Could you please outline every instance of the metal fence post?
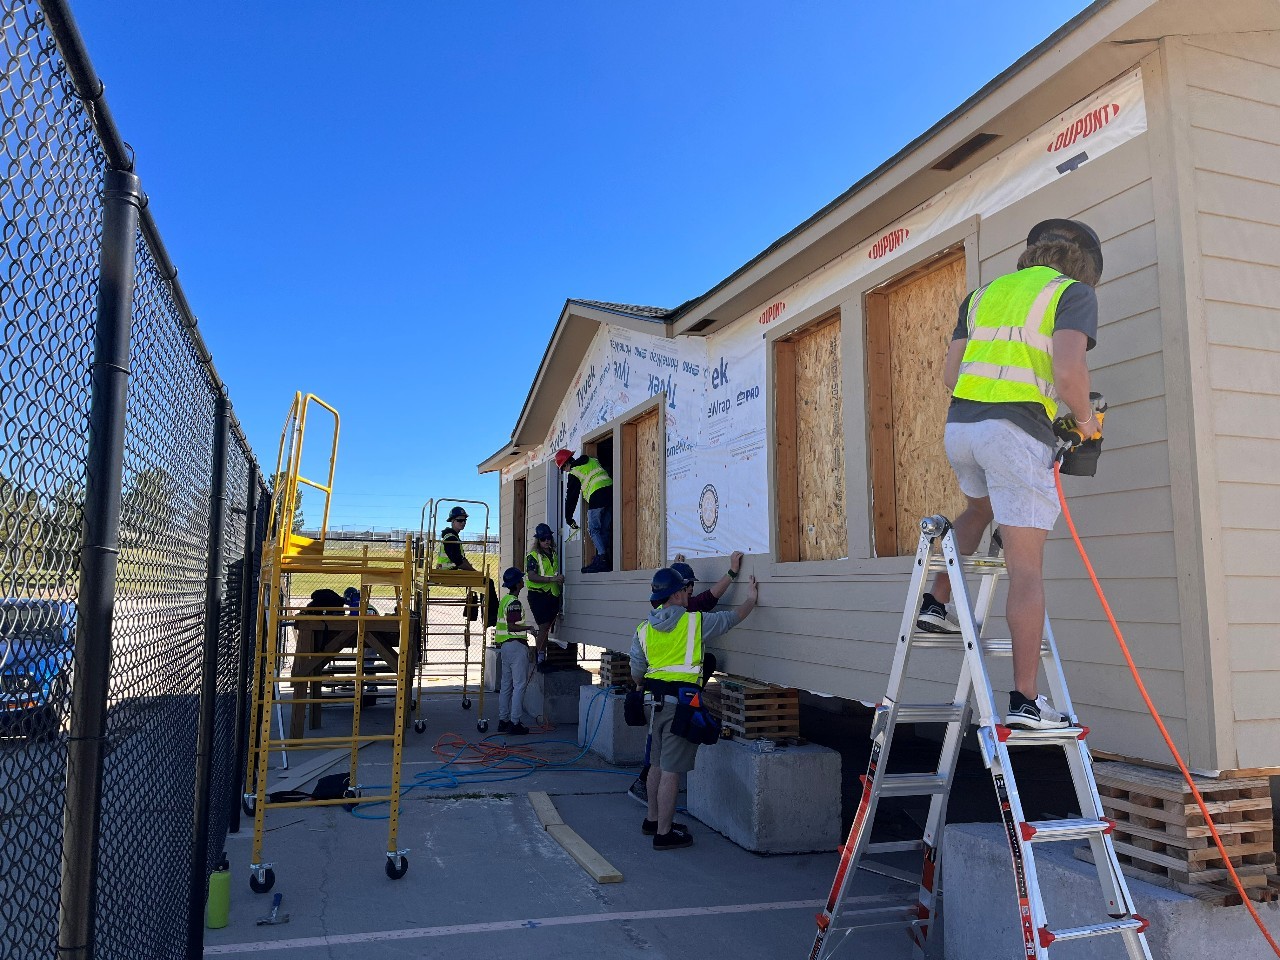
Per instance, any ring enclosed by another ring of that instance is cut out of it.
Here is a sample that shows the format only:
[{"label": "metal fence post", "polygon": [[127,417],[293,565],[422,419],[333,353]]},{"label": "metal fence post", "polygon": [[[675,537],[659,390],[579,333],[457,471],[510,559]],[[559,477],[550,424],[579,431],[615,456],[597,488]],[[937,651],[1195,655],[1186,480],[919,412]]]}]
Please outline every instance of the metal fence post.
[{"label": "metal fence post", "polygon": [[119,170],[107,170],[104,177],[102,230],[94,348],[81,567],[67,764],[58,945],[58,956],[64,960],[92,960],[94,953],[102,784],[122,495],[126,404],[128,392],[132,304],[135,281],[135,249],[142,196],[138,176]]},{"label": "metal fence post", "polygon": [[249,458],[245,515],[244,555],[241,572],[240,647],[237,680],[234,731],[236,748],[231,781],[229,803],[229,832],[238,833],[240,828],[243,781],[246,759],[250,662],[256,657],[256,595],[255,560],[259,556],[260,546],[257,539],[257,511],[259,496],[258,464]]},{"label": "metal fence post", "polygon": [[216,733],[216,712],[219,646],[223,589],[225,584],[224,561],[224,538],[227,507],[227,449],[230,430],[230,405],[224,390],[219,389],[216,396],[205,607],[204,638],[201,679],[197,761],[191,843],[191,867],[188,906],[188,931],[186,956],[192,960],[202,958],[207,882],[210,808]]}]

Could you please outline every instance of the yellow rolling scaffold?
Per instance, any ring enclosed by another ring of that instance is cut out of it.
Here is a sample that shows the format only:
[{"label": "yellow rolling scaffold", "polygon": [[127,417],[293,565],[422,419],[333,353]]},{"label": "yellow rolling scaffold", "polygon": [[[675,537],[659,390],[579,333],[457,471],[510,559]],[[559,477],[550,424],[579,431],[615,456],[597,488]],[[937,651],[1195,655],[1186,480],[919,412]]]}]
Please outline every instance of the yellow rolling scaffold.
[{"label": "yellow rolling scaffold", "polygon": [[[479,706],[476,727],[480,733],[487,732],[489,725],[485,712],[485,667],[484,646],[491,605],[495,602],[489,571],[489,507],[481,501],[442,498],[429,500],[422,508],[419,537],[423,550],[418,568],[417,609],[421,611],[420,625],[421,647],[418,651],[414,727],[418,733],[426,729],[422,713],[424,685],[430,681],[457,676],[461,681],[463,710],[469,710],[472,705],[469,688],[473,640],[479,640]],[[443,547],[441,532],[445,520],[437,512],[446,504],[449,508],[466,506],[483,515],[483,531],[475,570],[459,569],[449,561]]]},{"label": "yellow rolling scaffold", "polygon": [[[361,543],[326,538],[339,430],[338,411],[313,395],[296,393],[280,441],[269,529],[263,547],[245,801],[254,818],[250,887],[263,894],[275,884],[273,864],[264,858],[264,827],[271,810],[382,801],[390,804],[385,873],[394,880],[408,871],[407,850],[398,847],[402,753],[416,652],[415,555],[421,548],[410,536],[402,543]],[[269,754],[274,750],[349,750],[348,772],[341,797],[272,800],[267,785]],[[297,603],[289,596],[288,578],[301,576],[359,583],[359,605],[331,607]],[[333,418],[327,474],[324,482],[301,475],[303,443],[309,415]],[[386,794],[362,794],[358,774],[359,748],[370,743],[390,743],[392,754],[390,785]],[[362,726],[362,705],[370,700],[369,691],[393,683],[395,707],[391,733],[368,733]],[[291,530],[302,487],[318,491],[324,503],[319,537],[311,539]],[[341,736],[305,736],[302,723],[309,711],[312,729],[318,730],[320,704],[350,707],[351,733]],[[272,737],[271,715],[278,705],[290,720],[277,739]],[[375,600],[394,607],[389,615],[374,613]],[[321,696],[324,683],[336,686],[337,695]]]}]

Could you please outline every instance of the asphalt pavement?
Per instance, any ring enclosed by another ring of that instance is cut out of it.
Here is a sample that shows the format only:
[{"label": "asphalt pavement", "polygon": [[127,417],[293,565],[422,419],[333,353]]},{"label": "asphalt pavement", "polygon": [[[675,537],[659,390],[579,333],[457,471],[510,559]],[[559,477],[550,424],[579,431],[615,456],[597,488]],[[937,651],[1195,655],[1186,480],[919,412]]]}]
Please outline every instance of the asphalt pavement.
[{"label": "asphalt pavement", "polygon": [[[409,871],[401,880],[390,880],[384,872],[388,831],[385,806],[360,806],[353,815],[339,807],[271,810],[266,818],[264,860],[272,862],[287,923],[261,927],[254,921],[270,913],[271,894],[255,894],[248,888],[252,819],[226,842],[232,870],[231,921],[224,929],[206,931],[205,956],[371,960],[398,958],[601,958],[796,958],[808,958],[815,931],[814,916],[829,888],[838,857],[833,853],[766,857],[749,853],[682,812],[696,839],[692,848],[658,852],[640,830],[645,811],[625,793],[637,770],[612,767],[577,749],[575,725],[506,741],[557,766],[506,763],[501,771],[482,764],[446,763],[469,741],[478,741],[479,702],[464,712],[459,694],[434,692],[425,700],[426,732],[407,735],[403,773],[405,786],[414,785],[402,802],[398,846],[408,849]],[[535,789],[549,793],[564,821],[625,877],[620,883],[597,884],[541,826],[527,797]],[[901,929],[867,938],[852,954],[894,960],[908,957],[910,944]],[[361,751],[360,782],[371,786],[389,781],[390,751],[378,743]],[[902,886],[860,873],[854,895],[878,896]],[[326,708],[324,735],[335,735],[350,714]],[[382,706],[367,714],[375,724],[389,724],[390,708]],[[495,697],[486,697],[491,734],[497,727]]]}]

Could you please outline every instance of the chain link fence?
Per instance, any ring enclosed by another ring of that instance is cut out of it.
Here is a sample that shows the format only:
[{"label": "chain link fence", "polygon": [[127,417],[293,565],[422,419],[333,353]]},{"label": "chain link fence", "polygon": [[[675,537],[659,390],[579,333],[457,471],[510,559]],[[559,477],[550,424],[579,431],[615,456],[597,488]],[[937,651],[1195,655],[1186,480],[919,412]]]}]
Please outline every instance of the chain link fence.
[{"label": "chain link fence", "polygon": [[226,833],[239,804],[238,732],[257,581],[252,574],[264,527],[255,512],[262,485],[254,456],[233,420],[220,383],[131,171],[132,157],[117,132],[64,2],[0,0],[0,424],[0,863],[0,957],[143,960],[200,956],[206,879],[222,860]]}]

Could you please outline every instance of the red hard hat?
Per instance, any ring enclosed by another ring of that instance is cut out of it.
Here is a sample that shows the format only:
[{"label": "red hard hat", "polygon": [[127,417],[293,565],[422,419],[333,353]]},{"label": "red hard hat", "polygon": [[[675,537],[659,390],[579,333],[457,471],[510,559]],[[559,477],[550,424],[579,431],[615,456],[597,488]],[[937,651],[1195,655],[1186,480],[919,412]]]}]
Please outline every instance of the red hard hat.
[{"label": "red hard hat", "polygon": [[573,458],[573,451],[566,449],[561,449],[555,454],[554,459],[558,468],[563,469],[565,463]]}]

